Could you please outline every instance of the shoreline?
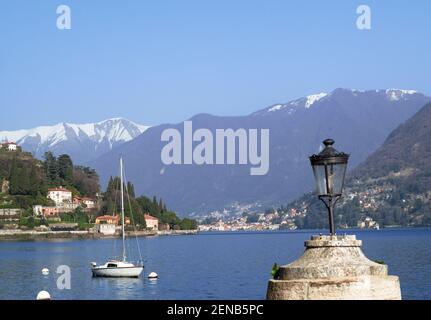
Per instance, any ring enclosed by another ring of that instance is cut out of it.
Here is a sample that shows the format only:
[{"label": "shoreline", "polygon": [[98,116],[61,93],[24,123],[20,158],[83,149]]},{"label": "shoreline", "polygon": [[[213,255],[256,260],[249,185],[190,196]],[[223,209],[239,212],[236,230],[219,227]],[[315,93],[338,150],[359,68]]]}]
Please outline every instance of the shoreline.
[{"label": "shoreline", "polygon": [[[102,239],[113,239],[122,237],[118,234],[114,235],[103,235],[103,234],[86,231],[38,231],[30,230],[32,231],[10,230],[0,230],[0,242],[3,241],[46,241],[60,239],[84,240],[91,239],[97,240]],[[200,232],[197,230],[173,230],[169,231],[145,231],[127,232],[126,235],[134,237],[161,236],[190,235],[194,235]]]},{"label": "shoreline", "polygon": [[[121,238],[121,234],[109,235],[105,235],[98,233],[86,231],[38,231],[30,230],[26,231],[18,230],[0,230],[0,242],[9,241],[45,241],[65,239],[78,240],[86,240],[90,239],[97,240]],[[133,232],[129,231],[125,234],[130,237],[178,236],[181,235],[185,235],[233,233],[264,233],[268,232],[283,233],[315,233],[317,234],[326,232],[326,230],[316,229],[301,229],[297,230],[232,230],[218,231],[214,230],[210,231],[190,230],[151,231],[139,231]],[[430,227],[423,226],[419,227],[409,226],[411,227],[388,227],[378,230],[366,228],[362,229],[353,228],[347,229],[340,229],[340,234],[350,231],[365,231],[378,232],[383,230],[392,231],[407,229],[429,229]]]}]

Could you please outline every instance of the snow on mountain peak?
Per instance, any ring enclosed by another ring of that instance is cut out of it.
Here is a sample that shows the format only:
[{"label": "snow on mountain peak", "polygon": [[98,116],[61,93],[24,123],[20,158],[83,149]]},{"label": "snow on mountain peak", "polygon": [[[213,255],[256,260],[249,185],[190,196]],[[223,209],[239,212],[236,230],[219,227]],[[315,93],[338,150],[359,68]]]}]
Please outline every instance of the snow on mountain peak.
[{"label": "snow on mountain peak", "polygon": [[395,89],[388,89],[384,91],[388,97],[391,101],[397,101],[403,98],[407,95],[412,95],[418,93],[417,91],[413,90]]},{"label": "snow on mountain peak", "polygon": [[42,126],[26,130],[6,131],[0,131],[0,140],[10,140],[22,145],[31,141],[32,145],[37,144],[38,148],[43,145],[49,148],[63,141],[72,140],[76,140],[81,141],[88,140],[94,143],[100,143],[106,139],[111,149],[113,144],[119,142],[126,142],[134,138],[147,130],[149,126],[140,125],[128,120],[121,118],[114,118],[95,123],[78,124],[70,123],[61,123],[51,126]]},{"label": "snow on mountain peak", "polygon": [[276,112],[283,110],[287,114],[294,114],[299,108],[303,108],[308,109],[318,102],[325,98],[333,96],[334,97],[340,94],[351,94],[354,96],[370,94],[375,93],[385,95],[388,100],[393,101],[397,101],[402,99],[406,99],[410,95],[418,94],[419,92],[415,90],[395,89],[371,90],[362,90],[354,89],[338,88],[329,93],[325,93],[323,92],[306,96],[298,99],[292,100],[285,104],[277,104],[252,114],[256,115],[265,114]]},{"label": "snow on mountain peak", "polygon": [[277,111],[283,108],[283,105],[279,104],[275,105],[271,107],[266,111],[271,112]]},{"label": "snow on mountain peak", "polygon": [[360,94],[375,93],[384,95],[391,101],[397,101],[405,98],[411,95],[418,94],[419,92],[415,90],[397,89],[391,88],[389,89],[383,89],[369,90],[345,89],[336,89],[338,90],[349,91],[355,95]]},{"label": "snow on mountain peak", "polygon": [[314,103],[329,95],[326,93],[317,93],[319,94],[310,95],[306,97],[305,108],[310,108]]},{"label": "snow on mountain peak", "polygon": [[267,112],[273,112],[278,111],[284,109],[288,107],[291,107],[288,111],[288,114],[292,114],[295,111],[293,107],[303,106],[303,107],[307,109],[309,108],[315,103],[329,95],[326,93],[317,93],[319,94],[315,94],[307,96],[306,97],[294,100],[291,101],[286,104],[276,104],[264,110]]}]

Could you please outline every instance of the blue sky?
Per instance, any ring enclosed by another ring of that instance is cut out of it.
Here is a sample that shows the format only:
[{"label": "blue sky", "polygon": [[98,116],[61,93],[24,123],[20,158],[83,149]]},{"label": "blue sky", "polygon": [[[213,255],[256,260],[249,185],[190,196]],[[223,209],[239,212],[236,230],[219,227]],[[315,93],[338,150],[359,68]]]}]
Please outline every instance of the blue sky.
[{"label": "blue sky", "polygon": [[[17,0],[0,2],[0,130],[11,130],[61,122],[92,122],[119,116],[144,124],[175,123],[202,112],[220,115],[244,115],[273,104],[287,101],[306,95],[341,87],[361,89],[394,88],[415,89],[431,95],[429,77],[430,73],[431,31],[429,24],[430,1],[361,1],[339,0],[325,1],[227,0],[81,1]],[[356,28],[356,8],[362,4],[370,5],[372,12],[372,30],[362,32]],[[72,11],[72,30],[57,30],[56,25],[56,7],[61,4],[69,5]]]}]

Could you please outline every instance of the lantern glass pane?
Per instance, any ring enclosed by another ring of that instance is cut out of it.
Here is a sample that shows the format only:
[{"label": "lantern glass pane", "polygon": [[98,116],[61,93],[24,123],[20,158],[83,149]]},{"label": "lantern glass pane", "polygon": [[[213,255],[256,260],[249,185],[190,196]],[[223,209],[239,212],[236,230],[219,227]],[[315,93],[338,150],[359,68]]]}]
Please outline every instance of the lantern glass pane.
[{"label": "lantern glass pane", "polygon": [[345,174],[347,166],[347,164],[336,164],[334,165],[329,165],[328,168],[328,180],[330,187],[331,190],[332,188],[332,192],[329,193],[337,195],[342,193],[343,186]]},{"label": "lantern glass pane", "polygon": [[326,183],[325,166],[323,165],[314,165],[313,168],[313,170],[316,182],[317,188],[317,193],[320,195],[326,195],[327,193]]},{"label": "lantern glass pane", "polygon": [[313,166],[314,175],[316,180],[317,187],[317,191],[319,195],[337,195],[342,193],[343,186],[347,163],[343,164],[337,164],[321,165],[317,165]]}]

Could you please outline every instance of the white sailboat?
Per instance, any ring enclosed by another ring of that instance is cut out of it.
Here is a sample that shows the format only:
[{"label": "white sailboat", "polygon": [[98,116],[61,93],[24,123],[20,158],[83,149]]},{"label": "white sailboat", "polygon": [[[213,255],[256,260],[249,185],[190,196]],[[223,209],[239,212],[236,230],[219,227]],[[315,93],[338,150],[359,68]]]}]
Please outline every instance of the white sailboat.
[{"label": "white sailboat", "polygon": [[120,157],[120,161],[121,201],[121,215],[122,237],[122,260],[111,260],[102,265],[98,265],[94,262],[91,263],[91,269],[94,277],[139,277],[145,267],[141,264],[135,264],[127,261],[126,252],[125,239],[124,204],[123,181],[123,161]]}]

